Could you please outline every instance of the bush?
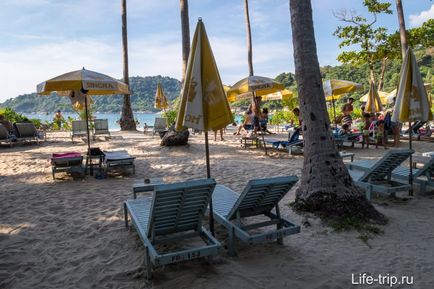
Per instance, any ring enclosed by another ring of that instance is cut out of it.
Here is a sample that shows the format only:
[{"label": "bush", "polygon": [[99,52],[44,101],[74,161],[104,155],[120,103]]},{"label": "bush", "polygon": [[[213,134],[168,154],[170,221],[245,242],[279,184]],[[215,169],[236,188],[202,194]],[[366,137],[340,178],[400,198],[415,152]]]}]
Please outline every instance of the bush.
[{"label": "bush", "polygon": [[16,112],[10,108],[1,108],[0,111],[0,115],[2,115],[9,121],[13,123],[18,122],[26,122],[30,121],[27,117],[23,116],[23,115]]},{"label": "bush", "polygon": [[167,118],[167,122],[169,126],[176,122],[177,114],[177,110],[173,109],[171,109],[164,111],[162,114],[162,116]]}]

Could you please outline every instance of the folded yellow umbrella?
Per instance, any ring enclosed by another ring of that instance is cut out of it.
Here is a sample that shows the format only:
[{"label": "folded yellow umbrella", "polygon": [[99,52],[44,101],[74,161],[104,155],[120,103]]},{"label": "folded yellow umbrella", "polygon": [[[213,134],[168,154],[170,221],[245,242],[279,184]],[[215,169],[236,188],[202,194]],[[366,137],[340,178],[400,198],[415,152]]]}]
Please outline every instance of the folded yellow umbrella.
[{"label": "folded yellow umbrella", "polygon": [[[381,101],[382,105],[386,105],[388,102],[388,96],[391,94],[383,91],[377,91]],[[365,102],[365,104],[368,100],[369,95],[369,91],[359,99],[361,102]]]},{"label": "folded yellow umbrella", "polygon": [[379,112],[383,110],[382,103],[379,95],[375,87],[375,84],[371,81],[370,85],[370,89],[368,93],[368,99],[365,108],[365,112],[374,113]]},{"label": "folded yellow umbrella", "polygon": [[165,95],[162,88],[160,83],[158,83],[155,97],[155,102],[154,107],[157,109],[165,109],[168,107],[168,103]]}]

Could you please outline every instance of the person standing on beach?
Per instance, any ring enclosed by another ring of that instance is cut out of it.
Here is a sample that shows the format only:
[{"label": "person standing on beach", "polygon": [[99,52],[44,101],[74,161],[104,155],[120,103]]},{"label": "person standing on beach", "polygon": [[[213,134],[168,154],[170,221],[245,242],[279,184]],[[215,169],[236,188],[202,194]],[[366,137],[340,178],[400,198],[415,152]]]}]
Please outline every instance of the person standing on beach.
[{"label": "person standing on beach", "polygon": [[62,128],[62,124],[64,121],[64,119],[62,115],[60,110],[59,110],[55,113],[54,120],[55,121],[53,121],[55,125],[56,125],[58,129],[61,129]]}]

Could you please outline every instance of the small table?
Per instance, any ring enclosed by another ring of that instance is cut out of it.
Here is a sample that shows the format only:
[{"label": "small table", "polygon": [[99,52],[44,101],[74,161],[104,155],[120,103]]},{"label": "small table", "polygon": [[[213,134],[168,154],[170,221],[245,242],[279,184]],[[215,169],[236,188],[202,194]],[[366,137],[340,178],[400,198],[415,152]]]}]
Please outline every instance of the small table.
[{"label": "small table", "polygon": [[241,145],[242,147],[247,148],[248,145],[251,145],[256,147],[257,149],[259,146],[259,138],[255,137],[243,137],[240,139]]},{"label": "small table", "polygon": [[93,171],[94,167],[98,167],[99,171],[101,171],[103,159],[103,155],[97,155],[87,154],[86,158],[85,173],[86,174],[89,167],[89,174],[92,175],[93,175]]},{"label": "small table", "polygon": [[346,158],[350,158],[350,161],[353,162],[354,160],[355,153],[339,152],[339,154],[342,159]]},{"label": "small table", "polygon": [[[163,178],[148,178],[150,179],[140,180],[134,182],[133,187],[133,196],[135,200],[137,197],[137,193],[142,192],[146,192],[153,191],[156,184],[157,185],[162,184],[164,183]],[[145,183],[145,180],[150,181]]]}]

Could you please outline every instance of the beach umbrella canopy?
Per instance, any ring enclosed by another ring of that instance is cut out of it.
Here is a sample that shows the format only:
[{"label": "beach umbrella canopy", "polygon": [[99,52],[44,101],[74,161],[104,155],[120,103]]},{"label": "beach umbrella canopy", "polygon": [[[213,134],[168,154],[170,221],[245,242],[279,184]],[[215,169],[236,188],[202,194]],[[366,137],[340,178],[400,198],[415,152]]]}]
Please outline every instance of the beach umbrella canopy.
[{"label": "beach umbrella canopy", "polygon": [[[182,90],[180,107],[178,113],[176,123],[176,129],[180,130],[184,127],[194,128],[205,132],[205,142],[207,177],[210,178],[209,148],[208,141],[208,131],[221,129],[234,122],[233,118],[220,77],[210,44],[206,33],[205,26],[199,17],[192,43],[186,71],[186,76]],[[210,230],[214,234],[213,216],[212,201],[210,201]]]},{"label": "beach umbrella canopy", "polygon": [[392,117],[392,121],[410,122],[419,120],[422,121],[427,121],[432,119],[432,113],[430,109],[430,104],[414,54],[410,48],[409,48],[406,53],[403,64],[401,68],[400,79],[395,102],[394,111]]},{"label": "beach umbrella canopy", "polygon": [[371,81],[370,85],[370,89],[368,93],[368,99],[365,108],[365,112],[374,113],[379,112],[383,110],[382,103],[379,95],[375,87],[375,84]]},{"label": "beach umbrella canopy", "polygon": [[[380,98],[381,102],[383,106],[389,103],[388,96],[389,98],[390,93],[389,93],[382,91],[377,91]],[[366,103],[368,100],[369,95],[369,91],[359,99],[362,102]]]},{"label": "beach umbrella canopy", "polygon": [[[387,102],[389,103],[393,103],[394,98],[396,98],[397,94],[397,89],[392,90],[387,96]],[[431,84],[427,83],[425,83],[424,86],[427,93],[428,98],[430,99],[430,94],[429,96],[428,90],[429,92],[432,88]]]},{"label": "beach umbrella canopy", "polygon": [[83,67],[81,70],[74,71],[66,73],[43,82],[37,85],[37,93],[43,95],[49,95],[53,92],[57,92],[58,95],[64,96],[68,96],[71,98],[83,96],[85,104],[84,105],[86,118],[87,132],[87,136],[88,154],[90,151],[90,138],[88,122],[88,95],[99,95],[122,94],[130,94],[128,87],[128,85],[107,75],[88,70]]},{"label": "beach umbrella canopy", "polygon": [[[289,89],[284,89],[279,91],[267,94],[261,96],[261,100],[263,101],[278,100],[284,100],[289,99],[293,96],[293,92],[288,90]],[[235,95],[230,96],[232,97],[228,97],[228,101],[231,103],[237,101],[248,99],[252,99],[253,94],[251,93],[253,92],[248,92],[246,93]]]},{"label": "beach umbrella canopy", "polygon": [[[393,112],[392,117],[392,121],[409,122],[409,148],[412,149],[412,122],[417,121],[427,121],[432,119],[432,113],[430,109],[430,104],[414,54],[410,47],[408,48],[400,71],[400,78]],[[409,182],[412,188],[413,179],[412,172],[412,157],[410,154],[410,161],[409,165],[410,171],[409,178]],[[410,194],[412,195],[413,192],[411,187]]]},{"label": "beach umbrella canopy", "polygon": [[160,83],[158,83],[155,97],[155,103],[154,107],[157,109],[165,109],[169,106],[168,105],[167,99],[164,93]]},{"label": "beach umbrella canopy", "polygon": [[272,79],[267,77],[257,76],[251,76],[244,78],[239,81],[232,86],[228,92],[227,90],[227,96],[230,102],[236,101],[238,96],[246,93],[250,93],[250,97],[252,96],[251,92],[254,92],[256,96],[261,96],[283,90],[284,89],[284,85]]},{"label": "beach umbrella canopy", "polygon": [[41,83],[37,85],[37,93],[43,95],[48,95],[52,92],[72,91],[76,90],[77,91],[84,90],[87,95],[96,95],[119,94],[129,94],[128,85],[109,76],[83,68],[83,69],[66,73]]},{"label": "beach umbrella canopy", "polygon": [[344,94],[356,91],[357,90],[362,88],[362,85],[354,82],[343,80],[331,79],[323,82],[323,87],[325,95],[327,101],[337,100],[341,98]]}]

